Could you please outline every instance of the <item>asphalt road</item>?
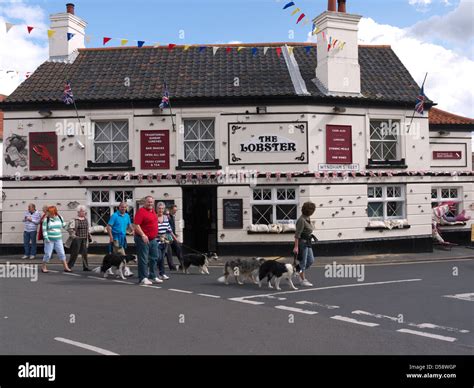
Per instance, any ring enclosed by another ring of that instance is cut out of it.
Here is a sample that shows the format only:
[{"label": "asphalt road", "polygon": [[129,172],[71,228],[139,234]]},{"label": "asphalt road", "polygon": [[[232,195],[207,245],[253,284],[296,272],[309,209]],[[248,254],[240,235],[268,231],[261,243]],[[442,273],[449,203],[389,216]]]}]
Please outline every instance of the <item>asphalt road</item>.
[{"label": "asphalt road", "polygon": [[194,269],[190,275],[170,272],[171,279],[152,287],[138,286],[134,277],[126,280],[101,279],[97,274],[78,271],[71,275],[62,273],[59,265],[50,265],[51,274],[38,274],[38,280],[0,278],[0,354],[28,355],[155,354],[312,354],[335,355],[474,355],[474,260],[465,260],[364,266],[364,279],[328,277],[324,267],[315,265],[307,275],[315,286],[292,291],[284,281],[280,292],[252,284],[238,285],[232,282],[228,285],[217,282],[223,268],[211,268],[210,275],[201,275]]}]

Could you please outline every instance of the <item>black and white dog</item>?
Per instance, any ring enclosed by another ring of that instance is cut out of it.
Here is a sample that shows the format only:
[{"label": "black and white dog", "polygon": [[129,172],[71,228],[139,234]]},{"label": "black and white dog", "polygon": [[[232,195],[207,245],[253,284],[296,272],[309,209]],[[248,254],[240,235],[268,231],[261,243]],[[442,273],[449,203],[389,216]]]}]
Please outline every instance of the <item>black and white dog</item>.
[{"label": "black and white dog", "polygon": [[189,274],[188,270],[191,265],[199,267],[201,274],[209,274],[208,267],[210,263],[210,260],[217,260],[218,258],[217,254],[213,252],[210,252],[203,254],[196,253],[183,255],[183,263],[179,267],[184,273]]},{"label": "black and white dog", "polygon": [[275,288],[278,290],[282,290],[279,286],[280,282],[282,278],[286,278],[290,285],[290,287],[294,290],[298,289],[294,285],[292,281],[292,277],[295,271],[292,264],[284,264],[279,262],[275,260],[268,260],[261,265],[259,269],[259,287],[261,287],[263,279],[267,277],[268,287],[273,288],[271,282],[272,278],[275,278]]},{"label": "black and white dog", "polygon": [[217,280],[228,285],[228,280],[229,276],[233,275],[237,283],[241,285],[245,283],[242,282],[242,278],[246,278],[250,279],[253,283],[258,284],[257,277],[258,272],[260,267],[265,261],[265,259],[260,257],[249,259],[241,259],[231,260],[226,262],[224,268],[224,276],[223,276]]},{"label": "black and white dog", "polygon": [[102,267],[100,267],[100,271],[106,279],[110,272],[109,269],[113,272],[117,272],[121,278],[125,280],[124,270],[128,263],[133,262],[137,263],[137,259],[135,255],[128,255],[108,254],[103,257]]}]

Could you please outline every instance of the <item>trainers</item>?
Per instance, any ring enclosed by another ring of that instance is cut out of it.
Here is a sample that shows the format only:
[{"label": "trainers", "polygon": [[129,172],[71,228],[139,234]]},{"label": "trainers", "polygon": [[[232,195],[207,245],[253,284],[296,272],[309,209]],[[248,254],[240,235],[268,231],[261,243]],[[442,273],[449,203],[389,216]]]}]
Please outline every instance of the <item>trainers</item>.
[{"label": "trainers", "polygon": [[154,282],[160,284],[158,283],[163,283],[163,280],[157,277],[154,279],[153,280]]},{"label": "trainers", "polygon": [[35,260],[35,256],[33,255],[29,256],[29,259],[33,260],[34,258]]},{"label": "trainers", "polygon": [[23,259],[27,259],[30,257],[26,255],[24,255],[20,258]]},{"label": "trainers", "polygon": [[170,277],[165,274],[163,275],[162,276],[161,274],[160,279],[164,280],[168,280]]},{"label": "trainers", "polygon": [[142,285],[151,285],[153,284],[149,279],[145,278],[139,283]]},{"label": "trainers", "polygon": [[312,287],[314,285],[311,283],[306,279],[302,281],[301,280],[300,285],[308,287]]}]

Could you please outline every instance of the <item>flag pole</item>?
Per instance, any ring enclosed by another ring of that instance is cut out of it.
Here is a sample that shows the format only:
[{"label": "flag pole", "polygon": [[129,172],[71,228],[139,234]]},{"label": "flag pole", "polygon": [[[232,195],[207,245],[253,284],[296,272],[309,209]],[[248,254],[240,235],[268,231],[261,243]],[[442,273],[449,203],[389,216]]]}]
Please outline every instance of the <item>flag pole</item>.
[{"label": "flag pole", "polygon": [[[407,129],[407,133],[409,133],[412,124],[416,113],[416,105],[413,112],[413,113],[408,130]],[[428,73],[426,73],[424,79],[423,83],[422,84],[421,91],[422,89],[424,93],[424,86],[427,76]]]},{"label": "flag pole", "polygon": [[68,80],[67,82],[71,91],[73,104],[76,114],[76,116],[80,125],[80,134],[84,136],[82,124],[80,118],[77,107],[74,94],[72,90],[72,87],[70,81]]},{"label": "flag pole", "polygon": [[172,131],[174,132],[176,131],[173,114],[172,109],[171,100],[169,95],[169,91],[167,82],[165,80],[164,85],[165,83],[165,88],[166,92],[168,95],[168,103],[170,111],[170,113],[172,124]]}]

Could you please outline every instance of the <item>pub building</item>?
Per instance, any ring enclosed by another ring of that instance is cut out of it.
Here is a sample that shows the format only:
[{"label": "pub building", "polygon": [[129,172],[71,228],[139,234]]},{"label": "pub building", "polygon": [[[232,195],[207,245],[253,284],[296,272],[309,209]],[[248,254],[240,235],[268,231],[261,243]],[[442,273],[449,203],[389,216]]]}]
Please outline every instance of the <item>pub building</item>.
[{"label": "pub building", "polygon": [[[357,45],[359,16],[346,12],[346,1],[329,0],[328,8],[313,20],[318,29],[317,43],[264,43],[236,45],[84,48],[86,22],[75,14],[73,4],[67,4],[67,12],[51,15],[51,29],[57,31],[49,40],[50,57],[1,104],[5,115],[4,134],[2,250],[19,250],[23,233],[22,215],[28,203],[56,205],[67,220],[73,217],[78,204],[86,205],[94,231],[95,249],[103,251],[108,239],[102,228],[122,200],[128,202],[132,217],[145,195],[177,206],[178,234],[188,248],[234,255],[290,255],[294,238],[294,225],[304,202],[313,201],[317,208],[312,220],[316,228],[316,255],[332,255],[395,252],[427,252],[432,250],[432,205],[447,200],[456,202],[457,210],[473,214],[471,139],[474,121],[438,111],[432,127],[428,124],[434,102],[426,100],[424,114],[416,113],[410,125],[420,88],[390,46]],[[469,221],[447,230],[453,238],[468,240]],[[66,80],[70,81],[77,110],[62,101]],[[160,109],[165,81],[169,92],[171,107]],[[344,44],[328,44],[328,38]],[[66,39],[67,33],[75,33],[73,39]]]}]

